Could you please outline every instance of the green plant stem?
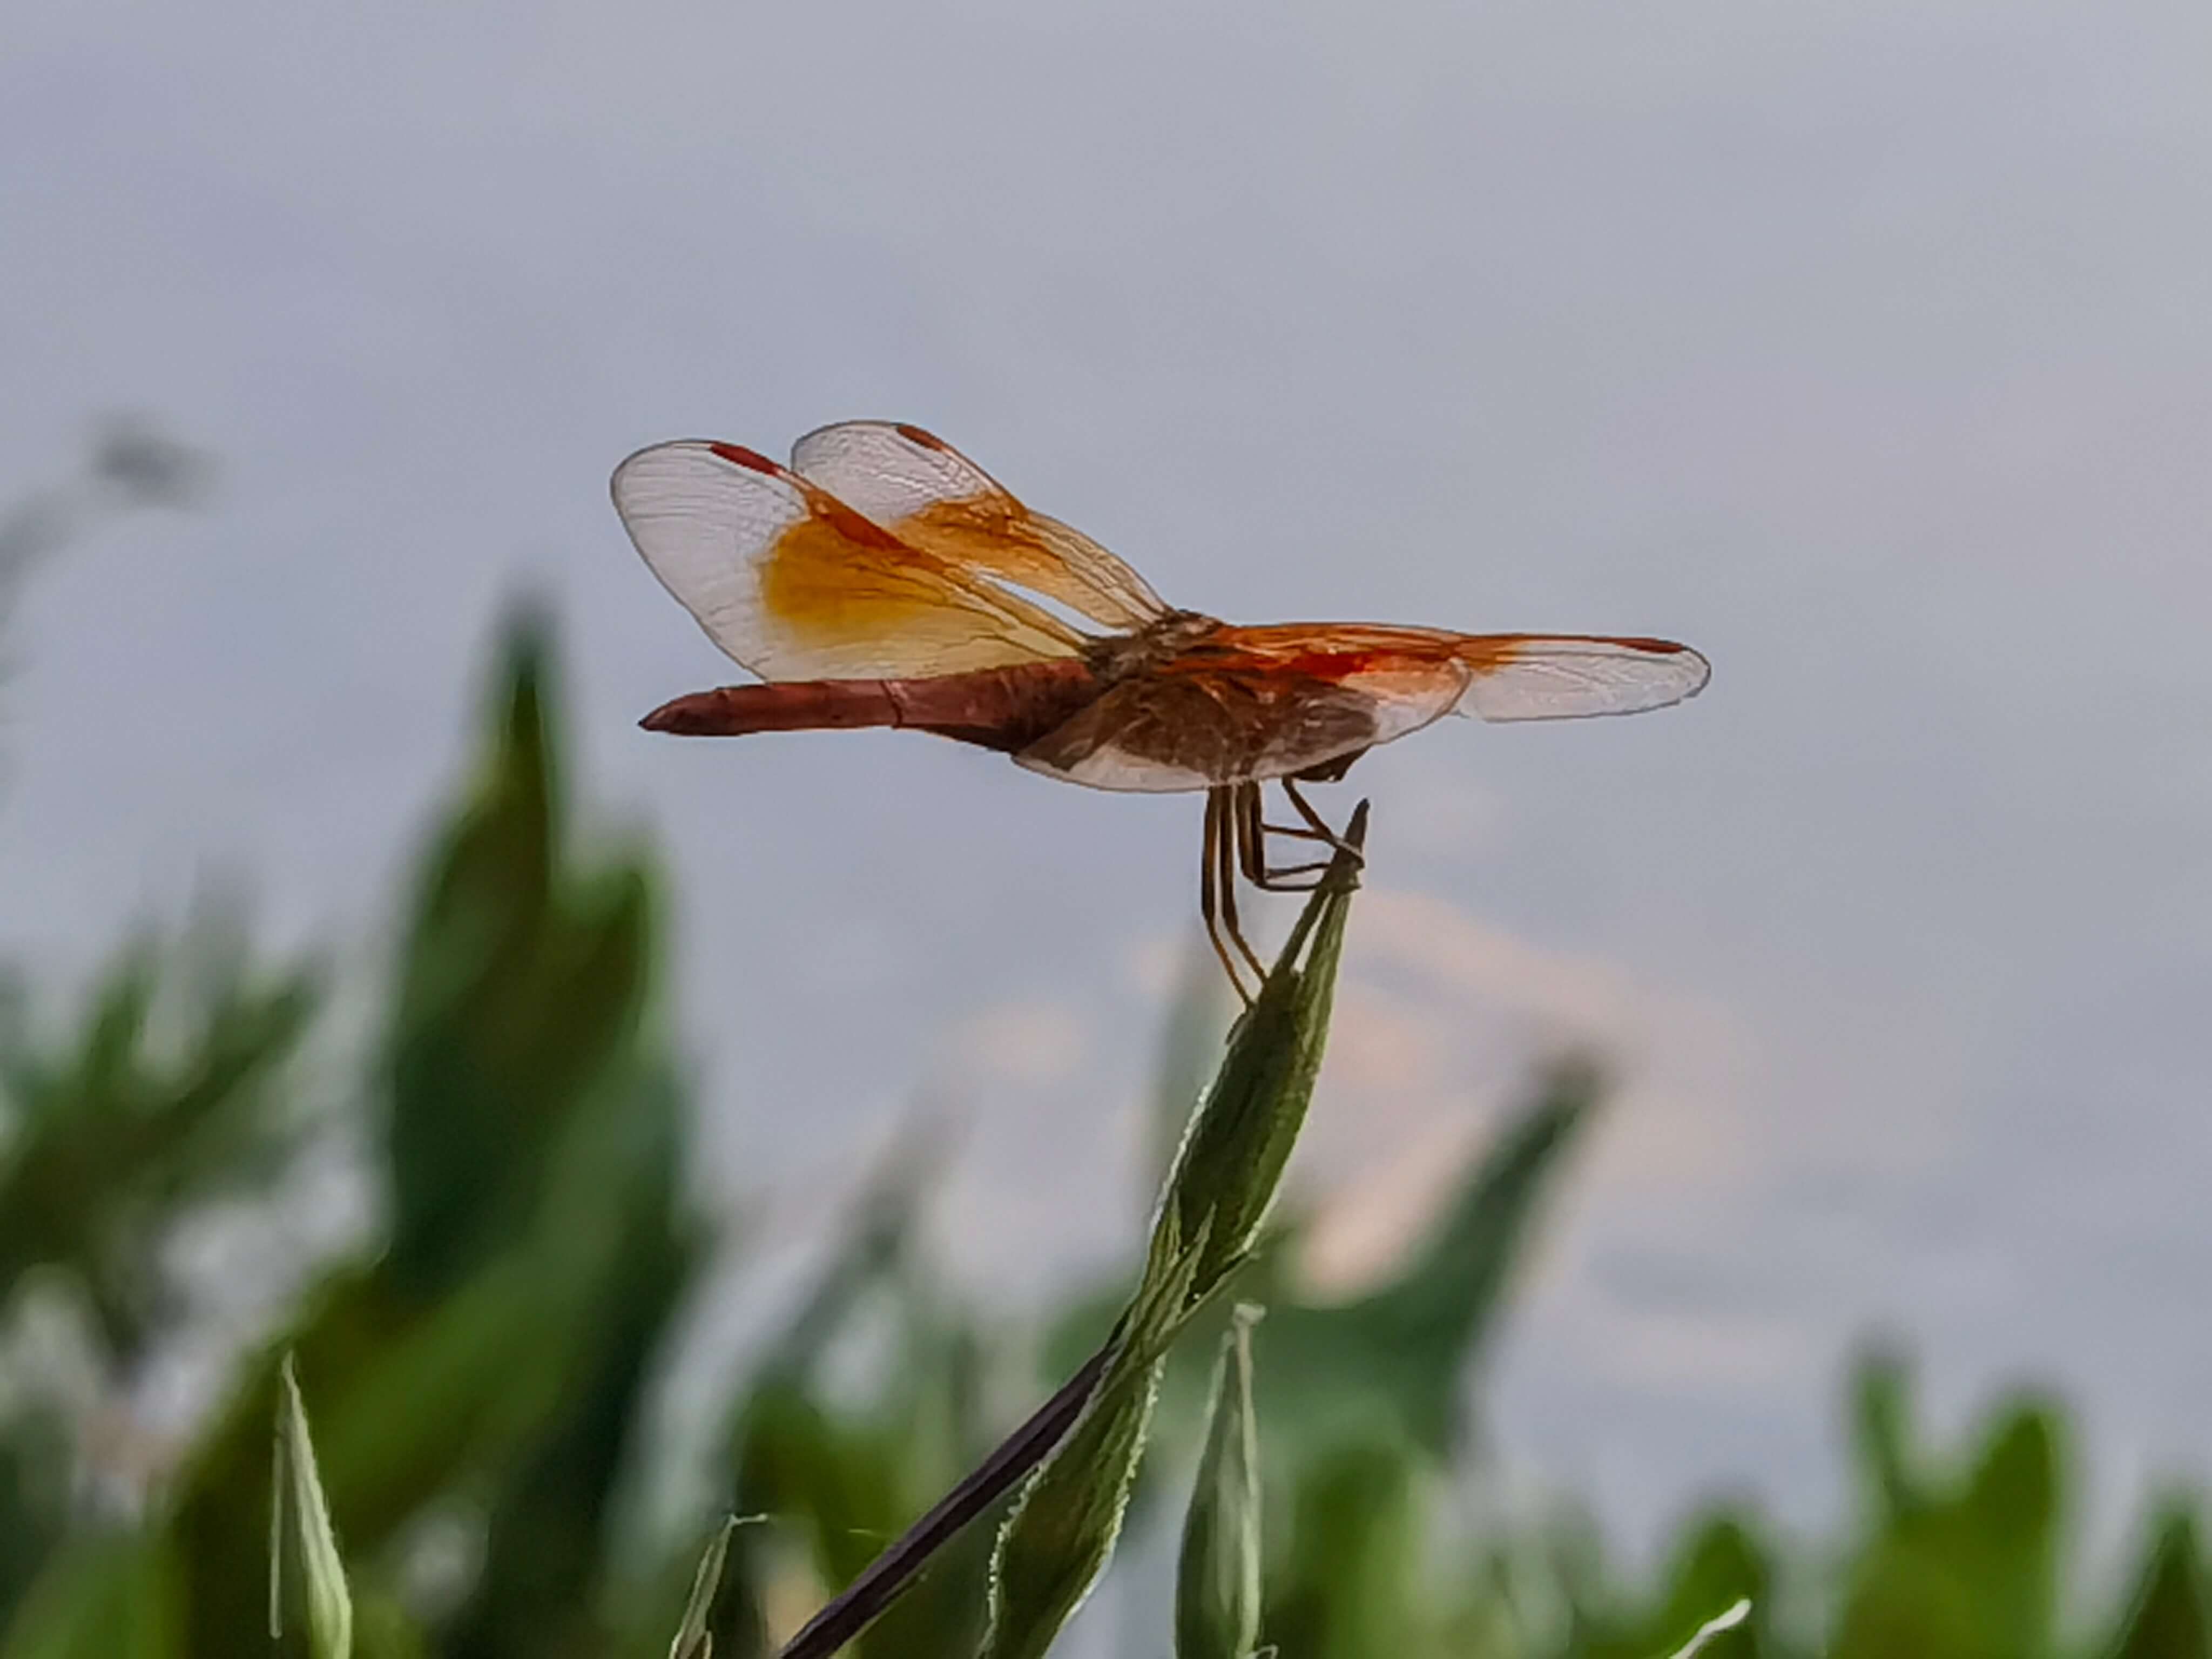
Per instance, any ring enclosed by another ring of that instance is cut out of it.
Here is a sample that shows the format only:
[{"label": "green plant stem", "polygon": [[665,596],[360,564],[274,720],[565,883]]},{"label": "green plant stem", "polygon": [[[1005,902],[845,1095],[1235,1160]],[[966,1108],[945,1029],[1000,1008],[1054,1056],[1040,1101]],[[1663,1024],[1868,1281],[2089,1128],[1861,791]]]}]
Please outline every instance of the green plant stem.
[{"label": "green plant stem", "polygon": [[1050,1454],[1081,1416],[1121,1338],[1119,1325],[1105,1341],[1052,1396],[800,1629],[778,1653],[775,1659],[825,1659],[854,1638],[914,1582],[930,1558]]}]

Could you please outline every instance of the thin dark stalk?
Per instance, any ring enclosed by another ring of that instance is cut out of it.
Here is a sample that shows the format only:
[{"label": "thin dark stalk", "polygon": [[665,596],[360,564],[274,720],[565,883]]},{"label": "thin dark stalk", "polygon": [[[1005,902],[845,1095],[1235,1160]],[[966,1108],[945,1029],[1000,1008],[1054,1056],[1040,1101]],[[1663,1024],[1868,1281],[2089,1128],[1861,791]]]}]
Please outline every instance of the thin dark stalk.
[{"label": "thin dark stalk", "polygon": [[931,1557],[1047,1457],[1075,1423],[1098,1383],[1120,1337],[1119,1328],[1072,1377],[943,1498],[883,1552],[781,1649],[775,1659],[826,1659],[855,1638],[914,1583]]}]

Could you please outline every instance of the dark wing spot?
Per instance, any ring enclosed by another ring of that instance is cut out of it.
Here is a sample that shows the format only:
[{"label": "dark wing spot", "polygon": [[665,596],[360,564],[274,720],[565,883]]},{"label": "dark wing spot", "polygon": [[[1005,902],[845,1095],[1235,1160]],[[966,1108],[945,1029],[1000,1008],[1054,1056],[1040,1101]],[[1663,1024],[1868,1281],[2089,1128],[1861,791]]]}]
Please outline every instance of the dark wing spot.
[{"label": "dark wing spot", "polygon": [[907,441],[919,447],[938,452],[949,452],[950,446],[933,434],[917,426],[903,422],[895,423],[894,429]]},{"label": "dark wing spot", "polygon": [[717,441],[709,444],[710,452],[719,458],[745,469],[773,477],[783,476],[785,469],[771,459],[749,448],[737,445]]}]

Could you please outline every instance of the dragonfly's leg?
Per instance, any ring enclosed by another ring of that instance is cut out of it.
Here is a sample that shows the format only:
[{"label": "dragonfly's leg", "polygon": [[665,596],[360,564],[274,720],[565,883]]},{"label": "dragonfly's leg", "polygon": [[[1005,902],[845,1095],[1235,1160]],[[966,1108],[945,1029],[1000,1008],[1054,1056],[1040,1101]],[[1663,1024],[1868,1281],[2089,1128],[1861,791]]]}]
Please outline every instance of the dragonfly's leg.
[{"label": "dragonfly's leg", "polygon": [[1314,833],[1315,838],[1324,842],[1335,850],[1349,856],[1358,863],[1364,864],[1364,853],[1332,830],[1297,789],[1295,780],[1285,776],[1279,781],[1287,798]]},{"label": "dragonfly's leg", "polygon": [[1242,933],[1237,907],[1237,789],[1233,787],[1209,792],[1218,799],[1218,830],[1215,841],[1221,917],[1226,934],[1262,982],[1267,970],[1256,953]]},{"label": "dragonfly's leg", "polygon": [[1264,886],[1266,872],[1263,833],[1257,810],[1257,787],[1246,783],[1234,786],[1233,802],[1239,865],[1245,878],[1256,886]]},{"label": "dragonfly's leg", "polygon": [[1260,890],[1273,892],[1297,892],[1311,890],[1314,882],[1291,882],[1285,878],[1316,873],[1328,867],[1326,860],[1274,869],[1267,864],[1267,835],[1284,831],[1264,822],[1261,786],[1254,782],[1237,786],[1236,797],[1238,850],[1245,877]]},{"label": "dragonfly's leg", "polygon": [[1220,926],[1219,851],[1225,813],[1227,790],[1209,789],[1206,802],[1202,844],[1200,898],[1201,917],[1207,938],[1241,1000],[1249,1007],[1254,999],[1246,989],[1235,961],[1224,942]]},{"label": "dragonfly's leg", "polygon": [[[1336,839],[1324,823],[1320,823],[1316,815],[1309,811],[1307,816],[1314,823],[1292,825],[1267,823],[1262,826],[1267,833],[1300,840],[1333,843]],[[1291,787],[1291,780],[1280,780],[1287,793]]]}]

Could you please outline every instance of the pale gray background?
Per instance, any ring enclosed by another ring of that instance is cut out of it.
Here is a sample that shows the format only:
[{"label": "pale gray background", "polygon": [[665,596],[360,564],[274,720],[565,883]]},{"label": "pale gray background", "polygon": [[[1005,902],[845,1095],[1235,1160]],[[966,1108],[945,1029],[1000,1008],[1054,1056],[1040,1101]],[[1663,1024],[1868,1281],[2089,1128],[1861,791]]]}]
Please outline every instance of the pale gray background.
[{"label": "pale gray background", "polygon": [[635,561],[605,498],[611,465],[646,441],[712,434],[775,450],[811,424],[862,414],[919,420],[1133,560],[1174,600],[1246,619],[1319,617],[1674,634],[1712,656],[1714,686],[1691,707],[1626,722],[1425,732],[1354,774],[1376,800],[1376,856],[1307,1178],[1335,1201],[1316,1271],[1356,1274],[1543,1044],[1595,1036],[1632,1078],[1561,1215],[1498,1377],[1501,1443],[1532,1474],[1592,1491],[1631,1540],[1717,1481],[1753,1487],[1801,1519],[1830,1512],[1839,1359],[1872,1328],[1917,1341],[1945,1422],[2008,1377],[2047,1377],[2083,1401],[2104,1511],[2212,1450],[2211,1213],[2212,956],[2212,12],[2193,0],[1430,4],[142,6],[15,0],[0,32],[0,502],[66,471],[100,410],[147,408],[225,459],[211,511],[114,526],[45,574],[14,626],[0,834],[0,945],[77,971],[133,919],[175,917],[210,868],[244,872],[278,940],[348,939],[382,915],[428,803],[453,782],[482,651],[502,595],[530,584],[559,601],[583,767],[603,826],[650,825],[678,878],[685,1032],[717,1118],[713,1192],[767,1194],[852,1165],[919,1093],[971,1111],[945,1243],[998,1294],[1020,1297],[1109,1256],[1136,1218],[1134,1108],[1194,892],[1196,805],[1057,788],[984,755],[888,733],[685,746],[631,727],[660,698],[734,676]]}]

